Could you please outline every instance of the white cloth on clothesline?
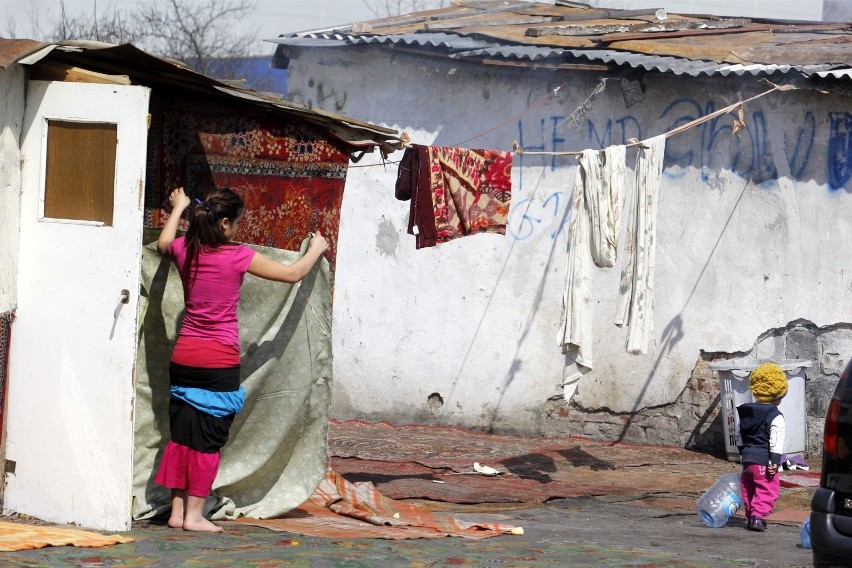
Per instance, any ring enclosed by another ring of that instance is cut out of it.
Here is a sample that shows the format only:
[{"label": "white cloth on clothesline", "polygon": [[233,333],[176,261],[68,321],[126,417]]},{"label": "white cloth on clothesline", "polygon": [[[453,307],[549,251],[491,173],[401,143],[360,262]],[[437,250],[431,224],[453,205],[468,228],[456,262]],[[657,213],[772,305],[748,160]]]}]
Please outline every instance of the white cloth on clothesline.
[{"label": "white cloth on clothesline", "polygon": [[629,325],[627,351],[633,353],[647,353],[654,334],[654,284],[656,228],[659,191],[665,151],[665,134],[644,141],[639,150],[635,171],[635,202],[630,211],[625,249],[626,257],[621,276],[615,322],[617,326]]},{"label": "white cloth on clothesline", "polygon": [[568,254],[566,264],[566,281],[563,294],[563,308],[558,340],[564,352],[576,351],[575,362],[578,368],[563,380],[563,388],[572,390],[565,398],[570,398],[579,377],[592,368],[592,346],[593,310],[591,262],[600,267],[610,267],[614,265],[617,254],[618,237],[626,177],[625,146],[608,147],[604,152],[592,150],[583,150],[575,179],[568,232]]}]

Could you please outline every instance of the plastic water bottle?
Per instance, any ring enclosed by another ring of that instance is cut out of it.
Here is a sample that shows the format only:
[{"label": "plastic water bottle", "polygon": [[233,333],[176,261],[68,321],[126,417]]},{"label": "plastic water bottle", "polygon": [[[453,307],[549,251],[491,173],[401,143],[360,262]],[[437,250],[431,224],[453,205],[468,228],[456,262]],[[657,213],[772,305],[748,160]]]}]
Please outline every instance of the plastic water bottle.
[{"label": "plastic water bottle", "polygon": [[800,530],[801,542],[802,546],[807,549],[811,549],[812,547],[810,536],[810,528],[809,519],[806,519],[802,525]]},{"label": "plastic water bottle", "polygon": [[698,499],[696,509],[698,515],[706,525],[715,528],[723,527],[743,504],[739,473],[730,473],[723,476],[718,480]]}]

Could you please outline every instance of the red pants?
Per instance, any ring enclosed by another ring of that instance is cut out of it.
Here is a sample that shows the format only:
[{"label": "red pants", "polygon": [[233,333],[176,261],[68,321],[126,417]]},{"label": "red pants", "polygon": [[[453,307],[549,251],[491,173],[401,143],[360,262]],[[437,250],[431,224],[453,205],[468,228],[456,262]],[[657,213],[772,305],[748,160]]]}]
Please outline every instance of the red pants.
[{"label": "red pants", "polygon": [[205,497],[210,494],[214,480],[217,474],[220,461],[220,453],[202,453],[170,441],[166,447],[155,478],[156,483],[167,488],[185,490],[189,495],[197,497]]},{"label": "red pants", "polygon": [[772,476],[768,475],[766,465],[744,462],[741,478],[741,487],[745,514],[747,518],[754,516],[765,519],[773,509],[780,493],[780,477],[777,473]]}]

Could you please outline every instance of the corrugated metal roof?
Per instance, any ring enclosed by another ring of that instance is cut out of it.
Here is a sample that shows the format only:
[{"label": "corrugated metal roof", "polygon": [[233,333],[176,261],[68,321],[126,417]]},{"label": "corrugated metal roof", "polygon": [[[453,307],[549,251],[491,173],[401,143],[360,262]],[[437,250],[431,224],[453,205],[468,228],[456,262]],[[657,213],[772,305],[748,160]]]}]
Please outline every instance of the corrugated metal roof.
[{"label": "corrugated metal roof", "polygon": [[94,42],[72,41],[49,43],[36,42],[31,40],[11,40],[0,38],[0,67],[5,68],[14,63],[25,65],[38,65],[40,60],[55,61],[102,73],[126,75],[139,82],[164,84],[184,88],[203,94],[224,96],[275,112],[299,117],[306,121],[323,127],[343,142],[357,148],[369,148],[399,141],[400,135],[398,131],[307,106],[270,94],[228,84],[199,73],[181,62],[152,55],[128,44],[116,45]]},{"label": "corrugated metal roof", "polygon": [[[364,45],[414,49],[434,56],[472,60],[509,62],[518,65],[568,67],[573,65],[594,64],[614,68],[631,68],[680,75],[765,75],[794,73],[805,76],[835,70],[846,70],[852,66],[852,25],[728,18],[706,15],[667,14],[658,10],[602,10],[577,2],[557,2],[553,4],[504,0],[467,1],[457,0],[450,7],[334,28],[283,35],[270,41],[279,44],[277,56],[286,51],[286,46],[317,47]],[[848,79],[850,75],[841,73],[838,77]]]}]

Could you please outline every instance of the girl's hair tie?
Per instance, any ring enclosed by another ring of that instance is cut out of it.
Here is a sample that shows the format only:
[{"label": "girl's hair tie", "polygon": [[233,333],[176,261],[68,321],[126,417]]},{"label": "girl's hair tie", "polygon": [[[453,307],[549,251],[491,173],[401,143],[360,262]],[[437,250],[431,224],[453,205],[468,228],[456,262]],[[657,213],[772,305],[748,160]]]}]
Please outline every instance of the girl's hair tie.
[{"label": "girl's hair tie", "polygon": [[202,199],[196,197],[195,200],[197,204],[202,206],[207,212],[211,212],[211,209],[208,204],[207,204],[201,200]]}]

